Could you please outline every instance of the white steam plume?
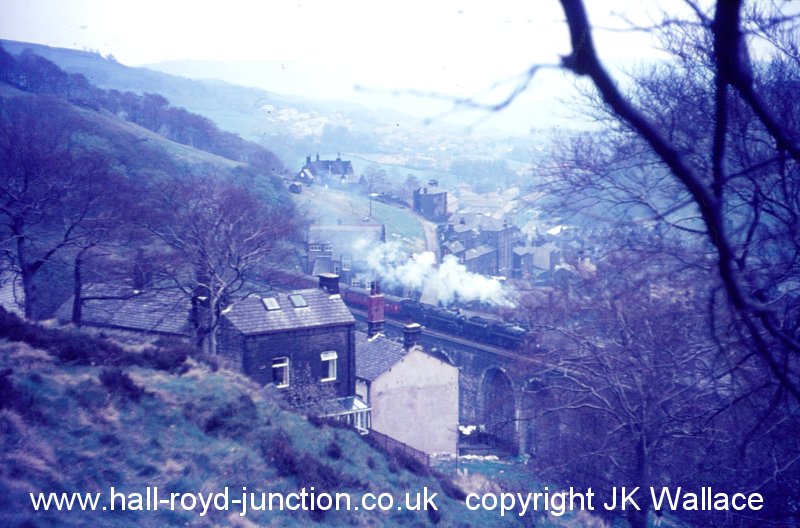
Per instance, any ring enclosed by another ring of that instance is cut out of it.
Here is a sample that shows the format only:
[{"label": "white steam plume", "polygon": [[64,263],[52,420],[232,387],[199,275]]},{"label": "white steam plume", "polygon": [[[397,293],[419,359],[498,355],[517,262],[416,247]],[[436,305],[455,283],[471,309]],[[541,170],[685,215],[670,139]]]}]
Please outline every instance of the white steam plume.
[{"label": "white steam plume", "polygon": [[408,257],[401,249],[400,244],[395,242],[376,244],[372,242],[359,241],[355,244],[354,253],[367,256],[365,260],[371,271],[380,277],[385,284],[405,286],[425,293],[445,305],[455,300],[468,301],[477,300],[500,306],[514,306],[510,296],[499,280],[470,272],[452,255],[446,256],[437,268],[435,253],[428,251]]}]

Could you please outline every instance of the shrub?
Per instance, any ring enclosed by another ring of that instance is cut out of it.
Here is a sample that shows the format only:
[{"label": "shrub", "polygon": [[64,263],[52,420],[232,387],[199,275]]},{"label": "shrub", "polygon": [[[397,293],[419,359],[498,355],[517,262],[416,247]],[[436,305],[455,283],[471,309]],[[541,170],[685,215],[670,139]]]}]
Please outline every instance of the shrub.
[{"label": "shrub", "polygon": [[124,366],[133,364],[132,356],[115,344],[106,340],[97,338],[75,331],[70,331],[46,328],[26,321],[0,307],[0,337],[4,337],[12,341],[22,341],[34,347],[50,350],[64,363],[68,363]]},{"label": "shrub", "polygon": [[284,477],[296,475],[298,470],[297,463],[297,458],[290,440],[286,432],[281,429],[279,429],[261,441],[259,445],[259,450],[263,459],[273,467],[274,467],[279,476]]},{"label": "shrub", "polygon": [[328,445],[326,449],[326,455],[330,458],[336,460],[341,459],[343,454],[342,449],[338,442],[336,440],[332,440]]},{"label": "shrub", "polygon": [[452,482],[447,476],[443,475],[437,475],[438,480],[441,487],[445,495],[453,499],[458,501],[462,501],[466,500],[467,495],[464,491]]},{"label": "shrub", "polygon": [[27,417],[41,418],[35,408],[35,400],[32,394],[23,386],[19,386],[11,379],[12,369],[7,368],[0,371],[0,409],[7,409],[14,410]]},{"label": "shrub", "polygon": [[155,348],[146,348],[142,355],[145,366],[158,370],[172,372],[176,372],[181,365],[185,362],[189,355],[184,347]]},{"label": "shrub", "polygon": [[111,367],[102,369],[99,378],[101,383],[111,394],[117,396],[124,401],[127,400],[138,402],[144,393],[144,389],[135,383],[127,374],[117,367]]},{"label": "shrub", "polygon": [[431,509],[427,509],[427,513],[428,517],[432,524],[437,525],[438,525],[441,520],[441,513],[438,509],[432,508]]},{"label": "shrub", "polygon": [[228,438],[238,438],[244,435],[255,427],[258,419],[257,409],[252,399],[247,394],[241,394],[239,398],[231,403],[227,403],[223,406],[219,407],[204,424],[203,429],[206,434]]}]

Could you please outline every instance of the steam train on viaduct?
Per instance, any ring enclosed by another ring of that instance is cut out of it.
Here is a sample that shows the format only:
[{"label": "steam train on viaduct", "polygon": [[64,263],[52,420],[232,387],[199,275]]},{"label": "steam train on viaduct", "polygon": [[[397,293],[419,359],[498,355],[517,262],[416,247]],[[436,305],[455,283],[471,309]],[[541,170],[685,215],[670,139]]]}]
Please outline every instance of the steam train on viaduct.
[{"label": "steam train on viaduct", "polygon": [[[407,298],[384,294],[386,316],[403,321],[411,320],[433,329],[463,337],[467,339],[509,349],[519,348],[529,332],[524,328],[513,324],[481,317],[464,315],[460,312],[420,302]],[[352,286],[340,288],[341,296],[349,306],[366,309],[369,290]]]},{"label": "steam train on viaduct", "polygon": [[[517,325],[476,315],[465,315],[458,311],[419,302],[409,298],[384,294],[384,316],[403,322],[413,321],[435,330],[451,334],[471,340],[507,349],[518,349],[528,336],[528,330]],[[317,287],[317,278],[308,275],[292,272],[281,271],[271,275],[272,281],[296,288]],[[366,310],[368,297],[370,293],[368,289],[340,284],[339,289],[343,300],[351,307]]]}]

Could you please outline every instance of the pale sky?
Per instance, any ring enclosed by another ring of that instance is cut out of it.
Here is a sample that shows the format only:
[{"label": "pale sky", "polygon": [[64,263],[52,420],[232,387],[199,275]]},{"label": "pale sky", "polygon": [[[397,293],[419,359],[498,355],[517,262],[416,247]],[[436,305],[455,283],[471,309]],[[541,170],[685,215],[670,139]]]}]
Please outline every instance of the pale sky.
[{"label": "pale sky", "polygon": [[[268,62],[279,66],[287,80],[295,73],[302,82],[274,82],[255,71],[250,80],[240,72],[224,80],[258,86],[273,91],[292,90],[300,95],[358,100],[352,86],[360,85],[374,91],[414,90],[466,97],[486,96],[498,80],[514,78],[534,63],[553,64],[570,49],[567,30],[558,0],[496,1],[415,0],[389,1],[371,0],[220,1],[152,0],[0,0],[0,38],[33,42],[58,47],[95,50],[132,66],[187,59],[237,63]],[[604,60],[625,62],[658,58],[649,37],[639,32],[596,31],[597,46]],[[642,3],[628,0],[589,1],[590,18],[597,26],[623,27],[619,14],[647,22],[646,15],[657,16],[660,7],[682,8],[681,0]],[[565,75],[557,72],[544,73],[527,97],[540,105],[563,90]],[[327,73],[312,86],[306,80],[313,69]]]}]

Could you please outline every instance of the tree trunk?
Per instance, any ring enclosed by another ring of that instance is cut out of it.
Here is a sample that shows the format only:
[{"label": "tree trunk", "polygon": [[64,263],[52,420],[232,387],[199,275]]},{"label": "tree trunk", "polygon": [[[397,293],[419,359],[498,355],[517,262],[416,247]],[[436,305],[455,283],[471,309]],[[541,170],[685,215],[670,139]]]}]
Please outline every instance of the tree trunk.
[{"label": "tree trunk", "polygon": [[75,257],[73,267],[74,285],[73,290],[72,323],[77,326],[81,326],[82,314],[82,305],[83,301],[82,296],[82,272],[81,274],[83,250]]},{"label": "tree trunk", "polygon": [[[637,440],[636,449],[636,456],[638,480],[635,484],[640,487],[640,492],[648,493],[650,482],[650,467],[645,434],[640,434]],[[632,528],[647,528],[648,524],[647,521],[649,508],[649,501],[645,500],[639,503],[641,510],[632,509],[628,514],[628,518]]]}]

